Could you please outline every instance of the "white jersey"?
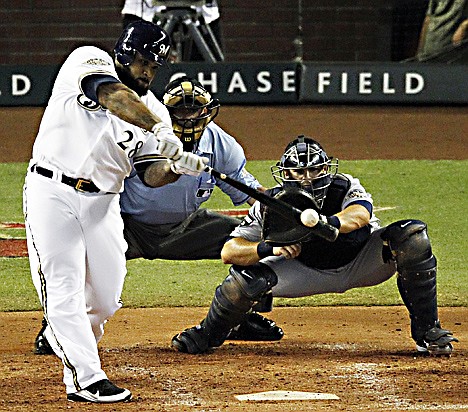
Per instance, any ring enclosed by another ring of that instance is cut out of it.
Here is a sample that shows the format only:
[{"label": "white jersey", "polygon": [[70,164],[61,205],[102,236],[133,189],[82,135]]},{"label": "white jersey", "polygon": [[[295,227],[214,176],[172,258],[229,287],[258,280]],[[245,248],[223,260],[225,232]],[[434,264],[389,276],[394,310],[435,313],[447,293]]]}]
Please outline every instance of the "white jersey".
[{"label": "white jersey", "polygon": [[[36,140],[33,147],[33,156],[31,163],[58,170],[71,177],[91,180],[101,191],[117,193],[122,190],[123,180],[131,171],[130,159],[137,153],[154,153],[156,148],[156,140],[153,134],[121,120],[84,95],[81,85],[84,78],[91,75],[104,75],[111,76],[118,80],[112,56],[100,49],[92,46],[84,46],[73,51],[62,66],[55,81],[50,100],[44,114]],[[169,113],[163,104],[157,100],[152,91],[141,98],[142,102],[166,123],[171,124]]]}]

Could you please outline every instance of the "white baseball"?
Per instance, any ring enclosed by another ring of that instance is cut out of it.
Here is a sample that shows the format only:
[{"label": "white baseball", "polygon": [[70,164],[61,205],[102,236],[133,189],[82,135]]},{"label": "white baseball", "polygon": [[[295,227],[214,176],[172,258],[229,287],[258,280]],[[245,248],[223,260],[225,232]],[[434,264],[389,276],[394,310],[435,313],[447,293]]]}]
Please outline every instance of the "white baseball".
[{"label": "white baseball", "polygon": [[305,226],[310,227],[314,227],[317,223],[319,219],[319,214],[313,209],[306,209],[301,213],[300,218],[301,221]]}]

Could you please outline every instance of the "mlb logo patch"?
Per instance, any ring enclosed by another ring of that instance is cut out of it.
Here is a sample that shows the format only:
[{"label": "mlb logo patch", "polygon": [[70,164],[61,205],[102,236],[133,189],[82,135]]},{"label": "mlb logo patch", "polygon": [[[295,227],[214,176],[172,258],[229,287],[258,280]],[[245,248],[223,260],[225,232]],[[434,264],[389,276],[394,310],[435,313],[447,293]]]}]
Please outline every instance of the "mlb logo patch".
[{"label": "mlb logo patch", "polygon": [[209,197],[213,191],[213,189],[204,189],[200,188],[199,190],[198,188],[196,195],[198,198],[202,198]]}]

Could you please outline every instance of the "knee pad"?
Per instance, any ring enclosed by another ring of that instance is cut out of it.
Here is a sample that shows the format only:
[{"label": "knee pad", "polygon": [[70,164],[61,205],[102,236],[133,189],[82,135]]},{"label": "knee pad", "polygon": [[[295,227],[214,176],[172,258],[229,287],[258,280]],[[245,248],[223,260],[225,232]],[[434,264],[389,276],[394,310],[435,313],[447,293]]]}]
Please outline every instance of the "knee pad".
[{"label": "knee pad", "polygon": [[436,260],[432,253],[432,250],[429,238],[427,234],[427,226],[424,222],[417,220],[402,220],[391,224],[385,229],[381,236],[386,245],[390,250],[392,255],[396,262],[399,273],[410,271],[430,270],[436,267]]},{"label": "knee pad", "polygon": [[250,309],[252,305],[261,300],[271,289],[277,282],[277,277],[274,271],[269,267],[262,263],[249,266],[243,266],[233,265],[229,270],[229,274],[221,285],[216,289],[215,298],[223,307],[229,307],[234,306],[242,310]]},{"label": "knee pad", "polygon": [[257,264],[245,267],[236,265],[231,266],[230,271],[230,276],[233,278],[234,282],[240,293],[252,300],[257,301],[262,298],[264,294],[270,291],[277,283],[277,275],[270,267],[262,263]]}]

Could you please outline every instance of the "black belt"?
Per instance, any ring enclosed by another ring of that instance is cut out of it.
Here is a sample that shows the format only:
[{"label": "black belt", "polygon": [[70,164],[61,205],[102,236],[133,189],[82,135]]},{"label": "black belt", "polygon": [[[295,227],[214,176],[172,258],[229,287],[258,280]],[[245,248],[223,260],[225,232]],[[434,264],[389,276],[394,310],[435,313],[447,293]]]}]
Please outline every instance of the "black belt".
[{"label": "black belt", "polygon": [[[77,190],[82,192],[86,192],[95,193],[100,192],[100,189],[91,181],[85,179],[79,178],[72,178],[62,174],[61,178],[61,182],[67,185],[72,187]],[[38,174],[48,178],[53,178],[53,171],[47,169],[37,165],[33,165],[30,169],[30,171]]]}]

